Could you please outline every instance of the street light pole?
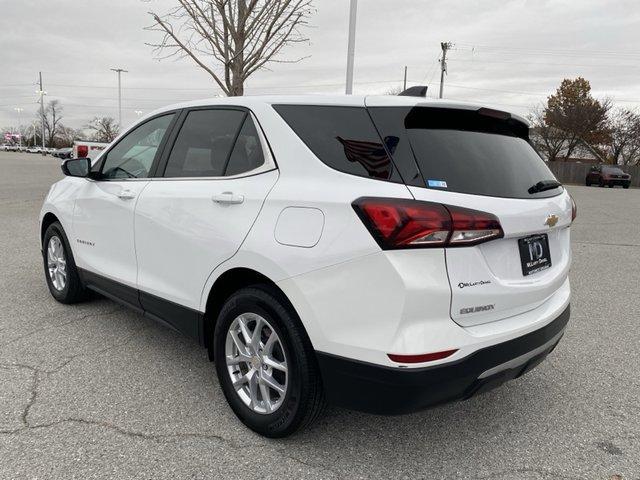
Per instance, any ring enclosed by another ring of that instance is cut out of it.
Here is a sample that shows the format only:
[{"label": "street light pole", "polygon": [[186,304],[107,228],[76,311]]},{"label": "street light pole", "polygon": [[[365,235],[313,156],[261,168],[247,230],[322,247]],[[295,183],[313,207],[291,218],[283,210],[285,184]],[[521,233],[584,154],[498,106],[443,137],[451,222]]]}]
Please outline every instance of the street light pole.
[{"label": "street light pole", "polygon": [[119,68],[112,68],[109,70],[111,70],[117,73],[118,83],[118,122],[121,129],[122,127],[122,116],[121,93],[121,73],[126,73],[129,71]]},{"label": "street light pole", "polygon": [[17,113],[18,111],[18,120],[19,118],[18,127],[19,143],[19,147],[22,147],[22,137],[20,129],[21,127],[21,113],[24,109],[19,107],[15,107],[14,109]]},{"label": "street light pole", "polygon": [[346,74],[346,94],[352,94],[353,90],[353,79],[355,47],[355,34],[356,24],[357,0],[350,0],[349,30],[348,35],[347,67]]},{"label": "street light pole", "polygon": [[43,73],[39,72],[39,91],[36,93],[39,93],[40,97],[41,120],[42,124],[42,151],[41,153],[44,157],[45,153],[45,119],[44,100],[44,96],[47,93],[43,89],[42,74]]}]

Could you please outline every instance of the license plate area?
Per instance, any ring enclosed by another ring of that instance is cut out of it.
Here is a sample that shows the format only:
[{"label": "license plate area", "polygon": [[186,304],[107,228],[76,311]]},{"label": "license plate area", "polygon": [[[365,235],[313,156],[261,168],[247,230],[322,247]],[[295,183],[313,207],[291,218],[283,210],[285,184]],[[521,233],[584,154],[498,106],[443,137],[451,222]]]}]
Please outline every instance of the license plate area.
[{"label": "license plate area", "polygon": [[523,276],[527,276],[547,269],[551,267],[551,261],[548,237],[548,234],[538,234],[519,239],[518,244],[520,255]]}]

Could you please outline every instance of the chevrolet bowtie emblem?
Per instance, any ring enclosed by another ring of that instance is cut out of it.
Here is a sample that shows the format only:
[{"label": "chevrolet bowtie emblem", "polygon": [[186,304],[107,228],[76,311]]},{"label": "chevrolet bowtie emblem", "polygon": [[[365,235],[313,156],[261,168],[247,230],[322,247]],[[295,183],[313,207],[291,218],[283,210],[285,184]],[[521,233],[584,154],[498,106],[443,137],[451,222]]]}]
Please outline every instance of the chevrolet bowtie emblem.
[{"label": "chevrolet bowtie emblem", "polygon": [[550,228],[554,227],[557,223],[559,219],[560,218],[556,215],[552,214],[548,216],[545,222],[545,225],[549,226]]}]

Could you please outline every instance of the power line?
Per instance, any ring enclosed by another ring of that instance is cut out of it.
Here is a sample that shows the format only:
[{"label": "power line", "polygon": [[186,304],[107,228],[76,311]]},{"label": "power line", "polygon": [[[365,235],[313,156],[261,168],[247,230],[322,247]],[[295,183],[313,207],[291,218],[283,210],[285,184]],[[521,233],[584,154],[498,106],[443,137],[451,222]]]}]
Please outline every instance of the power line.
[{"label": "power line", "polygon": [[522,54],[543,55],[577,56],[586,56],[591,57],[595,55],[614,56],[640,56],[640,52],[622,52],[618,50],[614,51],[595,50],[559,49],[534,49],[523,47],[510,47],[457,43],[458,46],[470,47],[476,49],[486,49],[504,52],[514,52]]}]

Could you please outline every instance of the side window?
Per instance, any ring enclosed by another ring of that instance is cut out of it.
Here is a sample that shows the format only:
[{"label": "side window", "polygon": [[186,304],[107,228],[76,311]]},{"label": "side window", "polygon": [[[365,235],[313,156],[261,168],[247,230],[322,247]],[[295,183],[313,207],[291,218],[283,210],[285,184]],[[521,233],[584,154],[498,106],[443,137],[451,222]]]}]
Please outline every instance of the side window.
[{"label": "side window", "polygon": [[210,110],[196,110],[189,112],[182,126],[169,156],[164,177],[210,177],[223,176],[232,149],[246,115],[245,111],[225,109],[212,109]]},{"label": "side window", "polygon": [[400,176],[387,152],[387,148],[392,152],[398,142],[396,137],[385,138],[385,145],[376,130],[366,109],[361,107],[316,106],[307,105],[276,105],[274,107],[296,134],[323,163],[337,170],[359,176],[401,182]]},{"label": "side window", "polygon": [[168,114],[151,120],[139,126],[125,136],[110,150],[106,154],[102,167],[102,178],[109,179],[134,178],[147,178],[159,146],[175,114]]},{"label": "side window", "polygon": [[224,173],[225,176],[229,176],[241,174],[255,169],[264,164],[264,156],[259,136],[254,123],[250,115],[247,115],[238,136]]}]

